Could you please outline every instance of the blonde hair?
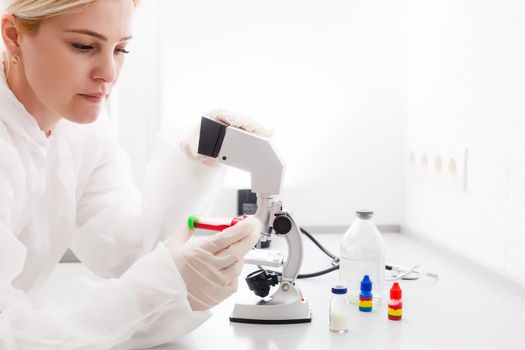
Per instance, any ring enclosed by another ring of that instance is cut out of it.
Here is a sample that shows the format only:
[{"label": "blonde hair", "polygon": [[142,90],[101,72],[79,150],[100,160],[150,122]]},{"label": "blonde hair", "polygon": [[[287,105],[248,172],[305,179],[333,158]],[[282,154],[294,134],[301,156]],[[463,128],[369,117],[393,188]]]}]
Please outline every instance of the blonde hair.
[{"label": "blonde hair", "polygon": [[[20,29],[29,34],[33,35],[37,33],[42,21],[48,18],[82,10],[100,0],[13,0],[6,7],[5,12],[13,15],[17,20],[20,25]],[[140,0],[133,0],[136,7]]]}]

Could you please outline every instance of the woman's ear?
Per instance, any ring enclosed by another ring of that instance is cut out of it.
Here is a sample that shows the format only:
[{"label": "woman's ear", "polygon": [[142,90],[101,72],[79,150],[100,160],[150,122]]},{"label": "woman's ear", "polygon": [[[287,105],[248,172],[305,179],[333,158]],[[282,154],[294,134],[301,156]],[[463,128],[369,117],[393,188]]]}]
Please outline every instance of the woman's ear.
[{"label": "woman's ear", "polygon": [[16,26],[16,21],[15,17],[11,14],[4,14],[1,19],[1,32],[3,41],[6,49],[10,57],[11,56],[16,55],[20,55],[19,36],[19,32]]}]

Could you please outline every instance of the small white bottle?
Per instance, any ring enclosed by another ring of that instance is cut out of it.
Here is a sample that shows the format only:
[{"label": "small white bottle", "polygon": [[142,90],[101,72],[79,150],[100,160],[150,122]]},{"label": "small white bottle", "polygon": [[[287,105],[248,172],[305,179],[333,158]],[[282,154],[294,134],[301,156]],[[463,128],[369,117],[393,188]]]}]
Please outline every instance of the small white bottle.
[{"label": "small white bottle", "polygon": [[349,328],[349,323],[350,305],[347,298],[347,288],[342,285],[337,285],[332,288],[332,293],[330,301],[329,312],[329,328],[331,332],[340,333],[346,333]]},{"label": "small white bottle", "polygon": [[385,262],[384,239],[372,220],[373,212],[366,210],[358,210],[356,213],[357,218],[344,235],[340,247],[340,260],[339,267],[340,279],[347,285],[348,291],[348,295],[350,302],[357,303],[359,297],[360,283],[364,275],[369,275],[372,282],[372,287],[373,301],[376,303],[381,301],[385,277]]}]

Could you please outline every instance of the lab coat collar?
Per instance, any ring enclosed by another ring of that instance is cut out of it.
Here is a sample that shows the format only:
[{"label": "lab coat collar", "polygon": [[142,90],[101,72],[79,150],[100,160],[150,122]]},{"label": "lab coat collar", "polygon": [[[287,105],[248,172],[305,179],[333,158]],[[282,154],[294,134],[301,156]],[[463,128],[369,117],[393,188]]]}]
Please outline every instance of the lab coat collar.
[{"label": "lab coat collar", "polygon": [[[55,148],[58,156],[53,165],[54,171],[58,176],[70,197],[74,198],[74,179],[72,166],[71,141],[66,135],[66,131],[68,122],[64,120],[59,121],[55,127],[52,134],[49,138],[41,131],[35,119],[25,108],[12,92],[9,88],[2,64],[0,64],[0,120],[4,121],[8,127],[12,129],[26,140],[26,144],[31,152],[38,155],[46,160],[51,144]],[[0,51],[0,58],[4,53]]]},{"label": "lab coat collar", "polygon": [[[40,129],[35,119],[25,108],[9,88],[2,64],[0,64],[0,119],[2,120],[11,128],[22,134],[32,147],[34,151],[44,152],[49,146],[50,142],[48,138]],[[2,51],[0,51],[0,58],[4,56]]]}]

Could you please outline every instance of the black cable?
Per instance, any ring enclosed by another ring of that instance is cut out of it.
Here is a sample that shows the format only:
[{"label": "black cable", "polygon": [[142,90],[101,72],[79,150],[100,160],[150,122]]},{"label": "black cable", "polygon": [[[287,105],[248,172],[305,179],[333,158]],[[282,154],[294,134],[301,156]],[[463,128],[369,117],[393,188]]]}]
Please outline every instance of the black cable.
[{"label": "black cable", "polygon": [[300,228],[301,232],[304,234],[316,245],[328,256],[334,260],[338,260],[340,259],[330,252],[319,243],[309,232],[302,228]]},{"label": "black cable", "polygon": [[327,269],[311,273],[303,274],[299,274],[297,277],[297,279],[302,279],[320,276],[331,272],[339,269],[339,265],[335,266],[333,266]]},{"label": "black cable", "polygon": [[[316,246],[328,256],[332,259],[332,264],[333,266],[324,270],[319,271],[310,273],[302,274],[298,274],[297,279],[302,279],[320,276],[331,272],[339,269],[339,258],[330,252],[317,241],[309,232],[302,228],[300,228],[301,232],[307,236]],[[274,273],[280,276],[283,274],[277,271],[264,269],[260,266],[257,266],[262,270],[272,273]]]},{"label": "black cable", "polygon": [[319,271],[311,273],[301,274],[297,275],[297,279],[302,279],[315,277],[323,275],[339,269],[339,258],[333,254],[320,244],[308,231],[303,228],[300,228],[300,231],[305,235],[324,253],[332,259],[332,267]]},{"label": "black cable", "polygon": [[320,244],[309,232],[302,228],[300,228],[301,232],[305,235],[323,252],[332,259],[332,267],[319,271],[311,273],[301,274],[297,275],[297,279],[301,279],[315,277],[323,275],[339,269],[339,258],[333,254]]}]

